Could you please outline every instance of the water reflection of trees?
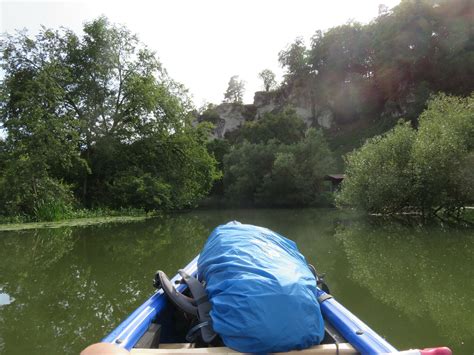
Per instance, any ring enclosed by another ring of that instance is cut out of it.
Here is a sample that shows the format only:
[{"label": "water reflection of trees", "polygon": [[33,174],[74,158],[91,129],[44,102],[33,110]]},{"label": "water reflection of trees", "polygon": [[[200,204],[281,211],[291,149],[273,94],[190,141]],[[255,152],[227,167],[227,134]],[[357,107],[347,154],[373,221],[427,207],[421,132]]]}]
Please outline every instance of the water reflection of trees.
[{"label": "water reflection of trees", "polygon": [[341,241],[350,266],[351,278],[369,290],[374,297],[404,313],[408,319],[418,320],[424,317],[429,317],[453,345],[473,346],[474,320],[474,286],[472,282],[474,275],[472,267],[474,263],[474,242],[471,231],[431,227],[417,228],[391,223],[376,226],[365,223],[355,223],[340,228],[335,236]]},{"label": "water reflection of trees", "polygon": [[[474,346],[469,338],[473,333],[473,266],[474,241],[464,231],[422,228],[385,223],[380,226],[357,223],[344,219],[345,225],[335,229],[341,214],[334,211],[312,210],[276,210],[263,211],[242,210],[214,212],[202,211],[136,223],[18,232],[0,233],[0,289],[16,299],[13,303],[0,307],[0,353],[17,354],[39,353],[52,354],[76,353],[87,344],[99,340],[153,292],[151,281],[154,271],[159,268],[171,274],[191,260],[200,250],[211,229],[232,219],[267,226],[295,240],[303,253],[323,271],[328,272],[328,281],[336,296],[364,296],[363,292],[348,289],[351,279],[369,291],[377,299],[404,314],[403,318],[422,325],[420,318],[431,318],[440,330],[453,343],[466,342],[465,346]],[[407,336],[406,332],[390,333],[390,339]],[[349,281],[345,275],[348,266],[351,273]],[[383,331],[383,326],[376,325],[377,331]],[[394,314],[382,321],[388,323]],[[425,345],[442,344],[445,340]]]},{"label": "water reflection of trees", "polygon": [[0,243],[0,288],[15,298],[15,302],[0,308],[0,333],[3,339],[3,352],[11,354],[42,353],[55,354],[76,353],[87,344],[100,339],[153,292],[151,282],[154,271],[160,267],[171,274],[192,259],[201,247],[209,231],[196,219],[183,216],[177,216],[137,223],[109,225],[72,229],[53,229],[1,234]]}]

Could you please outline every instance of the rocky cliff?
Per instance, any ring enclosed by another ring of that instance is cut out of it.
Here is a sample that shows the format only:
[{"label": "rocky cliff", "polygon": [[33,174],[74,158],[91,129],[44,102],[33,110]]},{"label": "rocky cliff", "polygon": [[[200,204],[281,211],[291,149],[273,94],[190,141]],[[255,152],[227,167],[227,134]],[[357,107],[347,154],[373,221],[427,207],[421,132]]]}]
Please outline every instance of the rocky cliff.
[{"label": "rocky cliff", "polygon": [[[351,87],[341,88],[341,93],[338,97],[330,99],[324,104],[316,101],[311,93],[311,86],[310,81],[299,85],[287,86],[278,90],[268,92],[264,91],[256,92],[254,96],[254,102],[250,104],[224,103],[217,105],[213,105],[198,117],[197,121],[211,121],[215,126],[213,137],[224,138],[227,132],[231,132],[241,126],[244,122],[261,119],[268,113],[275,113],[280,112],[289,107],[295,110],[296,114],[310,127],[322,128],[333,136],[349,134],[355,130],[362,130],[374,125],[376,121],[386,120],[390,124],[385,130],[398,119],[407,115],[413,110],[415,100],[412,98],[414,90],[406,87],[407,96],[399,102],[387,101],[377,113],[360,112],[357,103],[350,96]],[[351,113],[340,114],[345,109]],[[422,107],[418,107],[417,111],[421,112]]]},{"label": "rocky cliff", "polygon": [[288,107],[292,107],[296,111],[297,115],[303,119],[308,127],[314,126],[329,129],[333,126],[334,122],[333,112],[329,109],[320,107],[311,100],[307,95],[290,92],[275,91],[267,92],[255,92],[253,104],[245,104],[224,103],[214,106],[199,117],[197,121],[210,121],[215,124],[214,136],[217,138],[224,138],[225,134],[234,130],[240,126],[246,121],[249,121],[261,119],[267,113],[274,113],[279,112]]}]

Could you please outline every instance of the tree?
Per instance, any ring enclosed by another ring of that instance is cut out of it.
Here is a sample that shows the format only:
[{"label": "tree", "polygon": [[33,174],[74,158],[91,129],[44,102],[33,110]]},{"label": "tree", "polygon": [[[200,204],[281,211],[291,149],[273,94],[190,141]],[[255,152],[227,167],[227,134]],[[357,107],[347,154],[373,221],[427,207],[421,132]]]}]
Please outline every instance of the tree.
[{"label": "tree", "polygon": [[275,88],[276,84],[275,75],[272,71],[268,69],[265,69],[259,73],[258,76],[263,80],[263,84],[265,89],[267,92],[274,88]]},{"label": "tree", "polygon": [[279,114],[267,114],[258,121],[245,123],[241,130],[240,141],[231,148],[229,153],[224,158],[224,177],[225,195],[232,203],[253,204],[268,206],[304,206],[322,204],[327,204],[323,191],[322,183],[324,175],[329,173],[334,165],[333,158],[322,132],[310,129],[306,132],[306,125],[291,109]]},{"label": "tree", "polygon": [[243,96],[245,89],[245,83],[238,79],[240,78],[236,75],[235,75],[230,78],[228,85],[228,87],[224,95],[224,102],[231,103],[235,103],[242,104],[243,102]]},{"label": "tree", "polygon": [[[215,138],[217,139],[210,140],[207,145],[208,152],[217,160],[219,172],[224,170],[224,159],[225,155],[229,153],[231,146],[228,139],[219,139]],[[224,196],[223,173],[218,181],[215,182],[210,193],[212,195]]]},{"label": "tree", "polygon": [[285,80],[287,84],[290,84],[296,80],[302,79],[309,73],[310,69],[308,65],[308,55],[306,47],[302,38],[297,38],[294,42],[285,49],[279,52],[278,58],[281,66],[286,69]]},{"label": "tree", "polygon": [[334,167],[334,160],[331,152],[322,132],[311,128],[306,133],[303,139],[295,144],[287,145],[281,145],[275,152],[275,157],[271,171],[266,173],[254,199],[259,204],[277,206],[307,206],[328,205],[330,202],[324,192],[323,181],[323,177],[331,172]]},{"label": "tree", "polygon": [[258,120],[245,122],[241,128],[236,134],[235,140],[240,141],[247,140],[252,143],[266,143],[270,140],[275,140],[281,143],[290,144],[298,142],[304,138],[307,127],[303,120],[299,117],[293,109],[288,108],[279,113],[265,113],[262,118]]},{"label": "tree", "polygon": [[473,54],[474,36],[470,30],[471,23],[465,14],[473,12],[473,3],[469,0],[406,0],[388,11],[384,5],[379,8],[379,16],[367,25],[352,22],[323,31],[317,31],[311,40],[310,46],[306,48],[302,39],[298,39],[279,53],[279,61],[285,71],[282,93],[288,92],[296,97],[304,96],[316,107],[329,107],[337,122],[362,120],[370,122],[392,116],[403,117],[412,121],[413,125],[417,125],[416,119],[425,108],[430,94],[440,92],[461,96],[469,95],[474,89],[474,81],[469,79],[474,76],[474,58]]},{"label": "tree", "polygon": [[229,153],[224,158],[224,179],[225,195],[231,204],[236,204],[251,205],[255,204],[255,196],[262,183],[264,176],[271,171],[272,167],[279,145],[276,141],[272,140],[267,143],[256,144],[245,141],[241,144],[232,147]]},{"label": "tree", "polygon": [[198,113],[197,118],[198,122],[209,122],[213,124],[215,127],[219,123],[221,119],[218,112],[216,110],[216,105],[212,104],[207,104],[202,107]]},{"label": "tree", "polygon": [[427,108],[419,118],[419,128],[416,141],[413,146],[412,161],[416,178],[416,207],[425,214],[435,213],[439,210],[445,214],[455,216],[470,202],[474,201],[474,185],[472,159],[474,151],[474,94],[467,98],[461,98],[443,95],[438,95],[430,100]]},{"label": "tree", "polygon": [[[22,172],[25,180],[20,191],[12,201],[27,201],[26,195],[31,196],[35,203],[41,200],[37,187],[37,181],[59,184],[73,190],[77,199],[86,206],[113,203],[106,193],[112,187],[124,186],[124,173],[133,171],[134,177],[147,186],[146,190],[154,196],[164,185],[171,196],[167,203],[152,203],[153,208],[166,207],[178,208],[192,203],[202,195],[201,188],[207,189],[217,173],[215,169],[216,163],[205,150],[206,141],[202,139],[202,129],[191,126],[191,105],[185,89],[169,77],[154,53],[145,46],[126,28],[110,24],[106,18],[102,17],[84,25],[82,38],[66,28],[58,31],[44,28],[33,39],[23,32],[6,36],[0,43],[2,68],[6,75],[0,86],[0,122],[6,131],[5,149],[8,153],[3,181]],[[144,145],[155,147],[151,151],[158,155],[147,154],[132,162],[128,159],[137,147]],[[130,198],[120,207],[133,206],[134,199]],[[138,168],[141,166],[161,167],[152,171]],[[20,206],[18,211],[30,212]],[[202,179],[196,179],[196,174],[202,174]],[[148,195],[146,199],[157,202]],[[131,162],[125,167],[124,161]],[[177,161],[187,162],[180,165]]]}]

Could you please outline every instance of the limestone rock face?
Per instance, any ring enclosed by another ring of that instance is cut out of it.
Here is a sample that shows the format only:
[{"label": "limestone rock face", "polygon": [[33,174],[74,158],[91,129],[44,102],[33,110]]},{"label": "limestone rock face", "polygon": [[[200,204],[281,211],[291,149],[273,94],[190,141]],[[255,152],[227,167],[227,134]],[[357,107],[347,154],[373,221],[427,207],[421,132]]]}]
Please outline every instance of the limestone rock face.
[{"label": "limestone rock face", "polygon": [[266,113],[278,113],[289,107],[295,110],[296,114],[305,122],[308,127],[314,126],[326,129],[330,129],[334,123],[334,117],[333,113],[330,109],[318,107],[311,99],[306,90],[302,89],[300,90],[293,90],[285,92],[279,91],[263,92],[265,91],[256,92],[254,98],[254,103],[249,105],[236,104],[232,103],[223,103],[214,107],[214,113],[219,117],[214,119],[214,123],[216,127],[213,134],[214,138],[224,138],[225,134],[234,130],[241,126],[246,121],[262,119]]},{"label": "limestone rock face", "polygon": [[333,126],[334,122],[334,116],[331,110],[327,109],[325,109],[321,111],[317,117],[317,122],[320,126],[324,128],[329,129]]},{"label": "limestone rock face", "polygon": [[256,119],[262,118],[264,114],[269,113],[276,112],[280,110],[284,104],[283,100],[279,96],[277,92],[267,92],[261,91],[255,93],[254,98],[254,105],[256,109]]},{"label": "limestone rock face", "polygon": [[[285,85],[279,89],[272,91],[255,91],[253,104],[244,105],[240,104],[224,103],[217,105],[213,105],[211,110],[197,118],[197,122],[204,121],[212,122],[215,126],[213,138],[224,138],[226,134],[235,130],[246,122],[263,119],[266,114],[283,112],[287,108],[292,108],[305,123],[308,128],[313,127],[326,130],[329,135],[351,134],[354,127],[369,127],[379,118],[389,123],[402,118],[418,117],[419,112],[423,107],[418,103],[424,94],[427,99],[431,91],[425,88],[401,86],[396,90],[400,93],[397,100],[387,100],[377,113],[365,110],[363,106],[358,106],[362,99],[352,97],[350,88],[342,88],[341,92],[337,95],[324,98],[324,102],[318,102],[313,81],[307,78],[302,80]],[[379,105],[374,101],[373,105]]]},{"label": "limestone rock face", "polygon": [[218,114],[219,118],[214,131],[214,137],[219,138],[223,138],[226,133],[234,130],[241,126],[245,121],[249,120],[253,120],[255,117],[254,109],[253,105],[246,105],[230,103],[223,103],[216,106],[214,110]]}]

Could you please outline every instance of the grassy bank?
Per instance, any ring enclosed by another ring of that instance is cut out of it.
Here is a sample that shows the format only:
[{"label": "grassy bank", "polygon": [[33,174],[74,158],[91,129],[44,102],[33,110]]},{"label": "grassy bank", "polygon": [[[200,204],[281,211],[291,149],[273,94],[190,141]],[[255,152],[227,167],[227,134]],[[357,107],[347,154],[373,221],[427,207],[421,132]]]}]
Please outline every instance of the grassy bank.
[{"label": "grassy bank", "polygon": [[26,216],[0,216],[0,231],[21,230],[43,228],[58,228],[68,226],[81,226],[97,224],[126,222],[142,220],[154,216],[156,214],[151,214],[139,209],[123,209],[119,210],[97,209],[91,210],[81,209],[68,212],[53,220],[40,220]]},{"label": "grassy bank", "polygon": [[47,222],[38,222],[16,223],[0,224],[0,232],[5,231],[13,231],[34,229],[47,228],[54,228],[69,227],[84,226],[101,224],[108,223],[121,223],[126,222],[141,221],[151,217],[147,215],[141,216],[118,216],[100,217],[84,218],[65,220],[61,221]]},{"label": "grassy bank", "polygon": [[474,206],[470,206],[465,208],[462,215],[461,216],[462,219],[474,225]]}]

